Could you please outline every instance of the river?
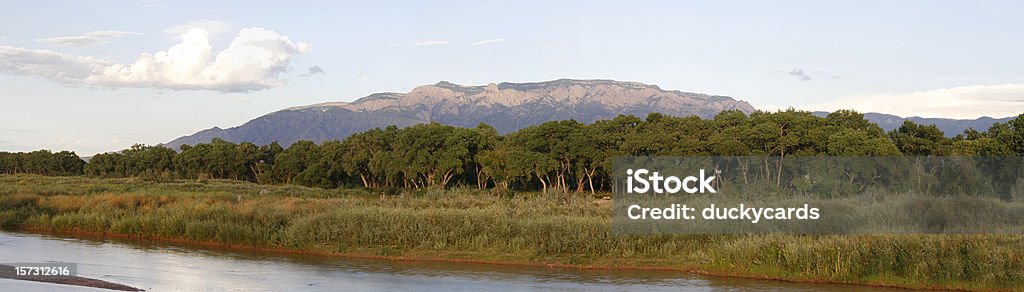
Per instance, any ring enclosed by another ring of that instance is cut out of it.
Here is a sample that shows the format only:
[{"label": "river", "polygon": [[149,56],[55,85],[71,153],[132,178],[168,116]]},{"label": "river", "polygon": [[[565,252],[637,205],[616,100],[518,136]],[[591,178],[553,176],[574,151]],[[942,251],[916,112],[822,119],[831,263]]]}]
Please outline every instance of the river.
[{"label": "river", "polygon": [[[524,291],[719,291],[762,290],[843,291],[886,290],[861,286],[797,283],[703,276],[678,272],[625,270],[586,270],[566,268],[547,268],[436,262],[375,260],[288,255],[253,252],[240,252],[122,240],[73,239],[31,234],[0,232],[0,263],[37,263],[58,261],[76,263],[79,276],[99,279],[153,291],[384,291],[406,290],[427,291]],[[0,279],[0,291],[51,291],[57,288],[69,291],[95,291],[99,289],[14,280]]]}]

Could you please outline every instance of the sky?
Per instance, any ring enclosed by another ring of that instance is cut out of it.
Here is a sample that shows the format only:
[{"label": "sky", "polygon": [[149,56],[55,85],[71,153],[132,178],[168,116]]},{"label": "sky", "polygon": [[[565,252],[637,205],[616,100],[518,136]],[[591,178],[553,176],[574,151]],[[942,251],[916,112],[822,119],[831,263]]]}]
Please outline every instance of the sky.
[{"label": "sky", "polygon": [[0,151],[71,150],[84,155],[120,150],[137,143],[153,145],[215,126],[227,128],[287,107],[334,101],[350,101],[377,92],[406,92],[415,87],[444,80],[463,85],[482,85],[494,82],[536,82],[563,78],[637,81],[669,89],[730,96],[765,110],[792,108],[804,110],[851,109],[908,116],[963,118],[1016,116],[1024,109],[1024,0],[955,1],[429,1],[144,1],[23,1],[7,3],[0,13]]}]

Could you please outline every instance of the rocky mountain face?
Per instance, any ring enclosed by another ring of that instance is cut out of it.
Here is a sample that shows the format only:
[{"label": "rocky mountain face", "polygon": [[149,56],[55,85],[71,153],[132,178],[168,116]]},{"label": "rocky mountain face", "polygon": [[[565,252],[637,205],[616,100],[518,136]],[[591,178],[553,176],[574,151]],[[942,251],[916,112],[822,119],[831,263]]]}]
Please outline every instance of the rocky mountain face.
[{"label": "rocky mountain face", "polygon": [[[226,129],[215,127],[170,141],[164,145],[176,149],[183,144],[207,143],[216,137],[233,142],[250,142],[261,145],[277,141],[284,147],[302,139],[318,142],[343,139],[354,133],[394,125],[401,127],[422,123],[436,122],[461,127],[474,127],[480,123],[486,123],[505,133],[549,121],[572,119],[588,124],[601,119],[609,119],[621,114],[643,117],[652,112],[675,116],[695,115],[704,118],[710,118],[724,110],[738,110],[748,113],[756,111],[749,103],[729,97],[667,90],[648,84],[607,80],[578,80],[563,79],[546,82],[489,84],[482,86],[464,86],[442,81],[433,85],[420,86],[407,93],[376,93],[351,102],[333,102],[288,108],[259,117],[239,126]],[[906,118],[886,114],[866,113],[865,118],[888,131],[899,127],[904,120],[937,125],[948,136],[954,136],[969,128],[985,130],[995,122],[1005,122],[1011,118],[996,119],[985,117],[973,120],[910,117]],[[824,117],[828,112],[814,112]]]},{"label": "rocky mountain face", "polygon": [[505,133],[549,121],[572,119],[586,123],[612,118],[620,114],[629,114],[643,117],[652,112],[675,116],[694,115],[709,119],[723,110],[738,110],[749,113],[755,110],[749,103],[724,96],[718,96],[661,89],[657,86],[640,83],[605,80],[560,80],[532,83],[503,83],[480,86],[464,86],[446,82],[418,87],[407,93],[376,93],[349,103],[334,102],[289,108],[262,116],[237,127],[226,129],[212,128],[168,142],[164,145],[176,149],[183,144],[209,143],[214,137],[233,142],[251,142],[257,144],[267,144],[277,140],[283,147],[300,140],[319,142],[342,139],[352,134],[374,128],[395,125],[401,127],[422,123],[436,122],[461,127],[474,127],[480,123],[486,123]]}]

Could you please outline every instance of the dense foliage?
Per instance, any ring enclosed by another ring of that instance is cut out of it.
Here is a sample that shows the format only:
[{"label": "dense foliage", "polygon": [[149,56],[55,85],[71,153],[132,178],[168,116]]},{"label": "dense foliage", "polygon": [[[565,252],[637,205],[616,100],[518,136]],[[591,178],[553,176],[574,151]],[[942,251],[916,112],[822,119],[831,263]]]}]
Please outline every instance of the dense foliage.
[{"label": "dense foliage", "polygon": [[18,153],[0,152],[0,173],[7,174],[15,174],[20,173],[61,176],[72,175],[81,175],[86,164],[87,163],[74,153],[69,151],[53,152],[46,150],[32,151],[34,152]]},{"label": "dense foliage", "polygon": [[[821,118],[808,112],[789,110],[771,113],[757,112],[747,115],[738,111],[724,111],[712,119],[667,116],[655,113],[643,118],[622,115],[610,120],[601,120],[589,125],[570,120],[548,122],[503,135],[484,123],[472,129],[436,124],[422,124],[400,129],[394,126],[355,134],[342,141],[329,141],[319,144],[302,140],[285,149],[276,143],[260,146],[250,143],[237,144],[217,139],[208,144],[183,145],[179,153],[166,147],[137,145],[121,152],[98,154],[83,168],[86,175],[102,177],[184,178],[193,179],[225,178],[271,184],[295,184],[328,188],[350,186],[387,189],[467,186],[571,192],[607,190],[610,186],[608,173],[612,156],[808,156],[819,155],[842,156],[942,156],[1024,156],[1024,114],[1006,123],[997,123],[986,131],[968,130],[953,138],[947,138],[937,127],[906,122],[899,128],[887,133],[854,111],[837,111]],[[5,172],[26,172],[63,175],[82,173],[81,169],[48,166],[32,168],[7,162],[7,156],[0,156],[0,168]],[[33,152],[14,156],[32,156]]]}]

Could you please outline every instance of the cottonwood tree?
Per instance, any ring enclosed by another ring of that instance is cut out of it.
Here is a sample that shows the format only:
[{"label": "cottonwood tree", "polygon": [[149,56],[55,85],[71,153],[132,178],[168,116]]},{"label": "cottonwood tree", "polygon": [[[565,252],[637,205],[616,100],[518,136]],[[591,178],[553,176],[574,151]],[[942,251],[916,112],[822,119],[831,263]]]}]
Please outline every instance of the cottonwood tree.
[{"label": "cottonwood tree", "polygon": [[[278,144],[233,143],[220,139],[195,145],[182,145],[179,152],[160,146],[135,145],[122,151],[95,155],[87,164],[72,152],[35,151],[26,153],[0,153],[0,172],[113,177],[128,177],[152,174],[172,174],[182,178],[217,178],[253,181],[264,184],[287,183],[329,188],[355,184],[368,188],[400,187],[413,188],[462,186],[476,184],[477,188],[493,187],[562,192],[582,192],[614,189],[611,171],[612,159],[619,156],[738,156],[735,160],[717,162],[740,170],[736,181],[762,180],[778,187],[811,188],[802,181],[785,182],[781,179],[814,167],[829,170],[827,166],[797,165],[783,169],[783,160],[792,156],[925,156],[946,155],[991,157],[978,168],[979,172],[997,179],[1008,178],[1024,170],[1024,166],[993,157],[1024,155],[1024,115],[981,131],[970,129],[952,139],[946,138],[937,127],[906,122],[899,128],[887,133],[855,111],[836,111],[824,117],[790,109],[785,111],[744,113],[734,110],[720,112],[712,119],[667,116],[655,113],[642,118],[624,114],[588,125],[571,120],[547,122],[504,135],[485,123],[469,129],[432,123],[400,128],[394,126],[357,133],[343,140],[321,142],[299,141],[285,149]],[[836,189],[861,188],[879,177],[872,169],[884,169],[888,166],[854,164],[834,167]],[[909,183],[936,185],[934,178],[942,172],[941,165],[927,164],[917,158],[915,167],[893,166],[887,169],[923,169],[922,173],[894,173],[895,176],[913,176],[922,180]],[[744,159],[740,156],[761,156],[764,160]],[[1010,186],[997,185],[1001,190]]]}]

